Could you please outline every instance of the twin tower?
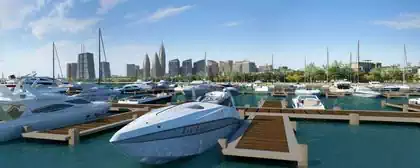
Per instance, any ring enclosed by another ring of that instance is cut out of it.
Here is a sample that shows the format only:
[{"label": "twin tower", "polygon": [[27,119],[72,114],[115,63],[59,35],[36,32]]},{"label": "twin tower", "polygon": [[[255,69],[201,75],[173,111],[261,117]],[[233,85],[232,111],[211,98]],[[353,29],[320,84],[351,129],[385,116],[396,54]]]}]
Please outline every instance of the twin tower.
[{"label": "twin tower", "polygon": [[152,64],[152,68],[151,66],[149,57],[147,53],[146,52],[143,68],[143,76],[145,79],[149,79],[150,77],[155,78],[161,77],[165,76],[166,68],[166,55],[164,45],[162,41],[162,43],[159,51],[159,55],[155,52],[154,58]]}]

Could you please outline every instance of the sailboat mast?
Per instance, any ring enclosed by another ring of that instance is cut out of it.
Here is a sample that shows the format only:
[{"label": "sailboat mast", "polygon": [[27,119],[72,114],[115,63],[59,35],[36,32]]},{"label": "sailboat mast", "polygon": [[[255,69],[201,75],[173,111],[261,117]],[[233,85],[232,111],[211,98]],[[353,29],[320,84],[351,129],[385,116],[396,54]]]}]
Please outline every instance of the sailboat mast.
[{"label": "sailboat mast", "polygon": [[205,58],[204,56],[205,66],[205,77],[208,77],[208,72],[207,61],[206,57],[207,55],[205,51]]},{"label": "sailboat mast", "polygon": [[328,46],[326,50],[327,50],[327,64],[326,69],[327,67],[326,74],[326,79],[328,84],[329,82],[329,53]]},{"label": "sailboat mast", "polygon": [[272,53],[272,61],[271,59],[272,65],[271,63],[272,68],[271,70],[273,73],[274,69],[274,60],[273,62],[274,53]]},{"label": "sailboat mast", "polygon": [[406,47],[404,43],[404,55],[403,70],[403,84],[405,84],[406,80],[406,70],[407,62]]},{"label": "sailboat mast", "polygon": [[54,81],[55,77],[55,44],[53,41],[52,51],[53,55],[51,56],[53,56],[52,61],[53,72],[53,76],[52,76]]},{"label": "sailboat mast", "polygon": [[357,72],[356,77],[357,75],[357,83],[359,83],[360,78],[359,75],[360,66],[359,68],[360,60],[360,40],[358,40],[357,49]]},{"label": "sailboat mast", "polygon": [[306,57],[305,55],[304,62],[304,82],[307,82],[307,72],[306,74],[307,68]]},{"label": "sailboat mast", "polygon": [[99,52],[98,50],[99,64],[99,71],[98,84],[100,84],[102,75],[101,60],[101,28],[99,28],[98,41],[98,48]]},{"label": "sailboat mast", "polygon": [[350,56],[349,67],[350,69],[349,74],[350,72],[349,77],[349,81],[353,82],[352,81],[352,52],[350,52]]}]

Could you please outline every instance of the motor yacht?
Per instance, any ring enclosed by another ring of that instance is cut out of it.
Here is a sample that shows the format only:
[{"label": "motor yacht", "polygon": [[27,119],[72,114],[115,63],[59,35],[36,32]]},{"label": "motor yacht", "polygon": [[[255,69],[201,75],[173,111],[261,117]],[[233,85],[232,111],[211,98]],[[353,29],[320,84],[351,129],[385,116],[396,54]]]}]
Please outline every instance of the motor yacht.
[{"label": "motor yacht", "polygon": [[186,98],[190,99],[191,98],[195,99],[196,98],[204,95],[209,92],[214,91],[217,89],[212,85],[204,81],[192,81],[189,86],[184,86],[182,90],[182,92]]},{"label": "motor yacht", "polygon": [[370,81],[368,87],[371,88],[375,89],[379,89],[383,88],[383,86],[380,82],[376,81]]},{"label": "motor yacht", "polygon": [[373,90],[367,87],[358,86],[354,88],[354,91],[353,96],[363,97],[374,98],[378,97],[382,94],[379,92],[373,91]]},{"label": "motor yacht", "polygon": [[353,89],[351,87],[351,82],[347,81],[337,81],[333,83],[333,87],[332,85],[329,89],[330,92],[337,93],[341,93],[346,94],[348,95],[353,93]]},{"label": "motor yacht", "polygon": [[151,95],[152,94],[142,95],[138,95],[132,96],[118,100],[118,103],[123,104],[154,104],[158,103],[165,104],[168,102],[171,102],[172,96],[172,95],[164,93],[163,94]]},{"label": "motor yacht", "polygon": [[76,86],[81,88],[81,91],[78,93],[71,96],[76,97],[77,97],[85,99],[91,101],[106,101],[111,100],[120,96],[121,95],[121,91],[117,90],[104,86],[99,85],[92,83],[86,83]]},{"label": "motor yacht", "polygon": [[384,87],[383,90],[386,92],[396,92],[403,91],[407,91],[411,88],[407,85],[403,84],[404,85],[389,85]]},{"label": "motor yacht", "polygon": [[321,91],[318,89],[314,89],[306,88],[306,86],[304,85],[295,85],[297,86],[295,90],[295,95],[320,95]]},{"label": "motor yacht", "polygon": [[34,95],[23,98],[13,93],[4,86],[0,86],[0,90],[3,101],[0,101],[0,120],[5,121],[0,124],[0,142],[3,142],[22,137],[21,136],[24,126],[30,126],[32,130],[39,131],[63,127],[95,120],[103,116],[108,112],[110,105],[104,102],[91,102],[81,98],[68,96],[60,94],[48,93],[42,93],[30,86],[26,85],[22,88],[25,89],[25,95]]},{"label": "motor yacht", "polygon": [[238,129],[241,123],[239,114],[236,110],[233,99],[230,93],[226,91],[215,91],[206,94],[199,102],[191,102],[178,105],[174,105],[154,110],[140,117],[127,125],[115,133],[109,141],[125,154],[138,160],[139,162],[149,164],[162,164],[176,159],[200,154],[214,147],[218,143],[218,139],[227,138]]},{"label": "motor yacht", "polygon": [[315,109],[324,110],[325,108],[321,101],[320,100],[316,95],[302,95],[300,96],[295,97],[297,98],[292,99],[293,104],[293,108],[298,109]]},{"label": "motor yacht", "polygon": [[420,98],[411,98],[413,99],[409,99],[408,102],[409,104],[420,105]]},{"label": "motor yacht", "polygon": [[168,89],[170,84],[170,83],[164,80],[160,80],[156,87],[160,89]]},{"label": "motor yacht", "polygon": [[130,84],[124,85],[121,89],[117,89],[120,90],[122,93],[129,92],[144,91],[153,89],[154,88],[150,85],[148,85],[144,83],[133,83],[135,84]]}]

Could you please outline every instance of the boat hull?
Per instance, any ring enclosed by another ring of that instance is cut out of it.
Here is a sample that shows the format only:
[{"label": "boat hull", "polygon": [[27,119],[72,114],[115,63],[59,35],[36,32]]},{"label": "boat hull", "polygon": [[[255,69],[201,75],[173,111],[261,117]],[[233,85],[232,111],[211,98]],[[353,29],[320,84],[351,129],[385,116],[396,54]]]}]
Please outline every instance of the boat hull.
[{"label": "boat hull", "polygon": [[221,128],[212,130],[207,132],[174,138],[159,140],[150,141],[137,143],[112,143],[117,146],[122,152],[131,157],[134,157],[138,162],[146,164],[163,164],[179,158],[191,156],[200,154],[217,145],[219,139],[224,138],[228,138],[238,128],[240,124],[239,119],[236,124],[232,124]]},{"label": "boat hull", "polygon": [[376,98],[380,96],[380,94],[373,94],[359,93],[355,92],[354,94],[353,92],[353,96],[361,97],[370,98]]}]

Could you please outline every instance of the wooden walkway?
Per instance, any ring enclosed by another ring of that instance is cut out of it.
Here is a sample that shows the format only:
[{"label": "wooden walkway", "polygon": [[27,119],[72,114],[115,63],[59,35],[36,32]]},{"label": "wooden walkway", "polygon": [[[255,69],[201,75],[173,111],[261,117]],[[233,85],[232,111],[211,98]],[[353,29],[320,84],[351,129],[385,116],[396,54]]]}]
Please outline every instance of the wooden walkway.
[{"label": "wooden walkway", "polygon": [[76,145],[81,137],[89,135],[110,129],[123,126],[127,124],[146,113],[155,108],[160,108],[168,105],[148,104],[112,104],[112,107],[117,108],[127,108],[133,111],[107,116],[93,121],[85,123],[73,125],[61,128],[43,131],[30,131],[30,127],[25,133],[22,133],[22,137],[32,139],[41,139],[59,141],[68,141],[70,145]]},{"label": "wooden walkway", "polygon": [[420,105],[408,104],[396,104],[390,103],[383,101],[381,103],[382,108],[383,107],[389,107],[397,109],[401,109],[404,112],[410,112],[408,111],[415,112],[420,112]]}]

